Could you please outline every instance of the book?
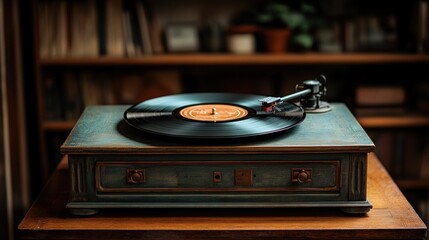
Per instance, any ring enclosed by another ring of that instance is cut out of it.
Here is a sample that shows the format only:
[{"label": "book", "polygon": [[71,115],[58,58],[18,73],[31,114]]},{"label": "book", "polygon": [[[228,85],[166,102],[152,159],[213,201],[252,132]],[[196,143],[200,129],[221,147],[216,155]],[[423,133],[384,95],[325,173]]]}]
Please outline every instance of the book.
[{"label": "book", "polygon": [[150,35],[148,14],[142,1],[141,0],[137,0],[135,1],[136,7],[136,11],[138,22],[140,29],[141,39],[143,43],[143,53],[147,55],[149,55],[153,53],[152,44],[152,40]]},{"label": "book", "polygon": [[428,4],[427,0],[420,0],[418,3],[418,17],[417,44],[417,49],[418,53],[423,53],[427,52],[429,46],[428,45]]},{"label": "book", "polygon": [[107,30],[108,26],[106,24],[106,3],[110,1],[100,0],[96,0],[97,12],[97,31],[99,42],[99,55],[102,56],[107,55]]},{"label": "book", "polygon": [[420,174],[420,178],[423,179],[427,179],[429,182],[429,141],[428,141],[429,139],[426,139],[425,144],[423,151],[421,155],[421,161]]},{"label": "book", "polygon": [[125,53],[126,57],[133,57],[138,55],[137,53],[138,51],[133,40],[132,29],[131,25],[130,12],[128,11],[123,11],[122,14],[122,21],[123,27],[122,25],[124,39]]},{"label": "book", "polygon": [[38,5],[39,25],[38,32],[39,30],[39,52],[41,57],[53,57],[66,56],[68,53],[68,37],[67,26],[68,22],[67,13],[67,4],[66,0],[59,0],[57,1],[43,1]]},{"label": "book", "polygon": [[111,56],[115,56],[120,57],[125,56],[124,27],[122,18],[123,18],[122,0],[110,0],[105,2],[106,6],[105,7],[105,20],[104,24],[106,29],[106,55]]},{"label": "book", "polygon": [[82,88],[81,87],[81,83],[77,77],[77,74],[71,72],[67,72],[63,74],[63,89],[62,93],[63,99],[62,101],[64,110],[64,120],[77,120],[82,112],[83,108],[83,101],[81,93]]},{"label": "book", "polygon": [[70,21],[71,29],[71,50],[70,54],[73,56],[99,56],[99,43],[97,27],[97,5],[95,0],[89,0],[85,1],[75,1],[71,2],[71,17],[70,15],[71,23]]},{"label": "book", "polygon": [[62,85],[62,81],[57,76],[53,74],[49,74],[43,79],[44,84],[45,102],[45,120],[63,120],[64,118],[61,93],[63,89]]},{"label": "book", "polygon": [[100,105],[103,103],[102,99],[103,99],[102,95],[103,93],[102,89],[102,85],[97,75],[89,72],[80,73],[79,80],[81,83],[81,88],[83,103],[84,106],[96,105]]},{"label": "book", "polygon": [[153,6],[148,1],[144,1],[143,3],[146,11],[145,12],[147,16],[149,28],[150,40],[152,45],[152,49],[153,53],[161,53],[165,52],[162,37],[162,33],[160,21],[159,17]]},{"label": "book", "polygon": [[405,89],[401,86],[394,86],[387,85],[383,86],[358,86],[355,91],[355,101],[357,106],[400,106],[405,104],[406,98],[406,94]]}]

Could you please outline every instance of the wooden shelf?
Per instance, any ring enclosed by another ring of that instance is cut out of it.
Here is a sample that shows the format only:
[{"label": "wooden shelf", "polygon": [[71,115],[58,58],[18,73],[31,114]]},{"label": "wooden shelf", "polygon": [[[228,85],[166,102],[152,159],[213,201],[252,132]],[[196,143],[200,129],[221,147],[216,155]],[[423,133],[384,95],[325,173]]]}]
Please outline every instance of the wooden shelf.
[{"label": "wooden shelf", "polygon": [[398,128],[421,127],[429,127],[429,116],[418,115],[420,116],[370,116],[366,117],[362,116],[358,116],[357,119],[361,125],[365,128]]},{"label": "wooden shelf", "polygon": [[377,53],[330,54],[312,53],[297,54],[296,53],[286,54],[262,54],[244,55],[222,54],[169,54],[145,56],[133,58],[103,57],[83,58],[48,58],[40,59],[41,66],[49,67],[52,66],[102,66],[107,65],[124,66],[157,65],[161,66],[178,65],[274,65],[297,64],[303,65],[308,64],[375,64],[398,63],[425,63],[429,62],[429,55],[417,54],[399,54]]},{"label": "wooden shelf", "polygon": [[405,190],[429,190],[429,179],[397,179],[399,180],[395,180],[395,181],[400,189]]}]

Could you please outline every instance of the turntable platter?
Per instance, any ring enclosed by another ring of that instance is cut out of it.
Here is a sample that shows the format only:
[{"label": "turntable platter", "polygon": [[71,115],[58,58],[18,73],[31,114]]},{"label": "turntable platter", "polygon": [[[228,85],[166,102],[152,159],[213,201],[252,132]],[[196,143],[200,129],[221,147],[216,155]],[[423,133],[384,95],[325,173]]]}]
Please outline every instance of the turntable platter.
[{"label": "turntable platter", "polygon": [[127,109],[124,114],[124,119],[128,124],[137,129],[143,131],[165,136],[185,138],[212,139],[235,138],[241,138],[259,136],[284,131],[294,127],[300,123],[305,119],[305,112],[300,106],[286,102],[278,107],[278,111],[272,112],[262,111],[259,99],[265,97],[258,95],[227,93],[187,93],[160,97],[141,102]]}]

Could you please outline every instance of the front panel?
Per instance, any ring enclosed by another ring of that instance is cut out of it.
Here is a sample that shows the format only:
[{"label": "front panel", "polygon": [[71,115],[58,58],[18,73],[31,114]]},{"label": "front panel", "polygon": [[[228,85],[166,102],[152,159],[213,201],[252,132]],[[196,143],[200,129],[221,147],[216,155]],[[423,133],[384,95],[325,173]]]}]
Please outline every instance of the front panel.
[{"label": "front panel", "polygon": [[257,192],[263,193],[272,192],[339,192],[340,186],[340,160],[319,161],[311,160],[302,162],[294,161],[218,161],[214,162],[204,161],[183,161],[179,162],[163,161],[153,161],[149,160],[140,162],[125,162],[97,161],[95,169],[97,194],[117,192],[128,193],[171,192]]}]

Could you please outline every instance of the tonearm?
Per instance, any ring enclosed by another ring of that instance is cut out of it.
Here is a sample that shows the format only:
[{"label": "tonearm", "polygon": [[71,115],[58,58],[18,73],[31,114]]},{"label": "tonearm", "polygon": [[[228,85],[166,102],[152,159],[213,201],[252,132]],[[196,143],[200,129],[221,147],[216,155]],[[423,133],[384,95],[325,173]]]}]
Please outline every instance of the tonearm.
[{"label": "tonearm", "polygon": [[296,91],[295,93],[281,97],[267,97],[259,100],[262,104],[262,111],[269,112],[275,112],[278,108],[276,106],[284,102],[300,97],[299,105],[307,112],[326,112],[331,110],[330,105],[326,102],[321,100],[322,97],[325,96],[327,91],[326,84],[327,81],[325,75],[321,75],[313,80],[306,80],[300,85],[296,85],[295,89]]}]

